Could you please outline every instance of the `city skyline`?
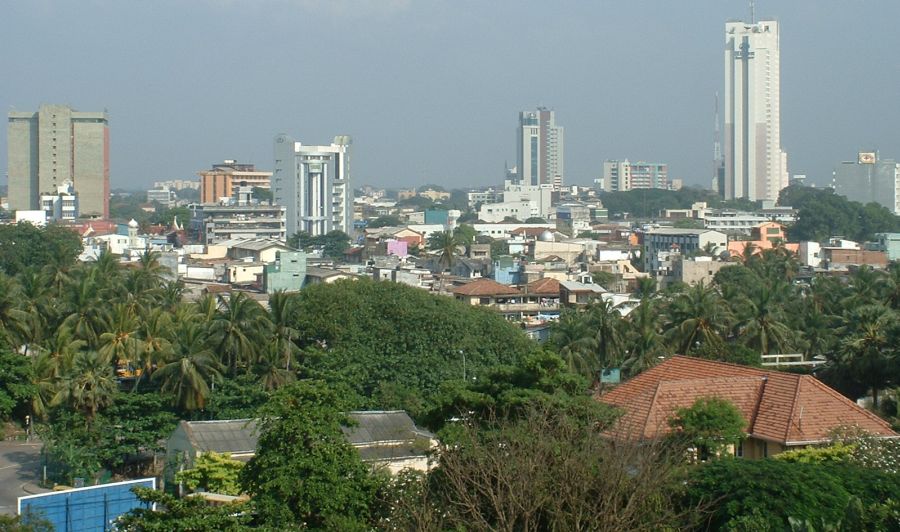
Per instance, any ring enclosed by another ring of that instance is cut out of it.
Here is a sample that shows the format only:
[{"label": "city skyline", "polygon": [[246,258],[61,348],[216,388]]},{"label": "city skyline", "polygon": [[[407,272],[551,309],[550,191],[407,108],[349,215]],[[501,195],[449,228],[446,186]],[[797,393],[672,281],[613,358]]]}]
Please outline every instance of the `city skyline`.
[{"label": "city skyline", "polygon": [[[504,161],[515,161],[516,147],[508,126],[520,110],[546,105],[566,127],[565,183],[589,185],[601,174],[603,160],[627,154],[635,160],[667,161],[670,178],[708,187],[711,174],[713,95],[722,88],[721,27],[727,19],[748,19],[746,2],[697,1],[688,8],[664,2],[610,3],[598,6],[564,2],[550,14],[500,3],[466,10],[450,3],[258,0],[252,2],[112,3],[98,0],[74,8],[47,0],[3,7],[14,23],[0,40],[5,50],[18,50],[30,34],[47,34],[47,41],[29,45],[26,53],[0,55],[0,67],[13,75],[0,100],[7,111],[35,109],[43,102],[68,103],[78,109],[108,109],[113,133],[111,144],[111,186],[138,189],[160,180],[190,178],[212,161],[233,158],[269,170],[273,165],[271,137],[286,130],[302,138],[327,138],[338,130],[354,136],[354,183],[402,187],[432,182],[453,188],[501,183]],[[827,184],[837,160],[851,157],[860,146],[872,146],[895,158],[900,148],[891,127],[900,116],[889,89],[899,84],[891,50],[899,41],[889,22],[900,16],[900,4],[883,0],[854,5],[833,1],[800,0],[789,5],[759,2],[757,18],[779,20],[782,34],[782,144],[791,157],[789,173],[809,175],[811,183]],[[265,33],[231,42],[205,39],[196,27],[234,24],[236,20]],[[536,39],[519,39],[522,29],[537,26],[547,29]],[[321,22],[301,33],[291,30],[311,15]],[[548,66],[539,77],[521,75],[538,63]],[[316,71],[320,83],[304,84],[304,71]],[[166,27],[166,39],[160,40],[157,27]]]}]

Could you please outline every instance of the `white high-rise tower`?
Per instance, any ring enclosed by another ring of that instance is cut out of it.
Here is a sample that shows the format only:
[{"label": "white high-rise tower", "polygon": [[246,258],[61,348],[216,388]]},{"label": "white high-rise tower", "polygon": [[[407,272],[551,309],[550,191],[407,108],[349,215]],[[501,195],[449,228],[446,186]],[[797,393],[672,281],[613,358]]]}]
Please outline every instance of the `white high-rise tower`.
[{"label": "white high-rise tower", "polygon": [[534,111],[524,111],[519,113],[519,125],[517,129],[517,184],[535,186],[551,184],[556,191],[564,184],[564,128],[555,124],[555,111],[541,107]]},{"label": "white high-rise tower", "polygon": [[774,21],[749,22],[726,22],[725,71],[725,192],[725,199],[744,198],[751,200],[777,200],[780,190],[788,186],[787,155],[782,149],[780,135],[780,60],[778,23]]}]

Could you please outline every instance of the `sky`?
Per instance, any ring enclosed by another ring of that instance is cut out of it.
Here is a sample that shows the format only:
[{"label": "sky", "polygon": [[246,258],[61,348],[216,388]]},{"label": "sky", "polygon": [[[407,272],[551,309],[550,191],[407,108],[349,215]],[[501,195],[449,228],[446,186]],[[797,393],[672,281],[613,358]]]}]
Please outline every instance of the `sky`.
[{"label": "sky", "polygon": [[[517,112],[544,105],[556,111],[557,123],[565,127],[565,183],[588,184],[601,173],[604,159],[627,159],[669,163],[670,178],[682,178],[686,184],[709,185],[712,168],[715,93],[724,86],[724,22],[750,18],[746,0],[147,0],[0,0],[0,106],[7,111],[37,110],[41,103],[64,103],[83,111],[107,110],[110,117],[112,187],[142,189],[159,180],[196,178],[196,172],[228,158],[272,169],[273,137],[283,132],[306,144],[329,144],[336,134],[353,136],[352,171],[354,186],[408,187],[432,182],[452,188],[501,184],[505,163],[514,164]],[[900,31],[900,2],[896,0],[757,0],[756,19],[777,19],[781,26],[782,139],[791,174],[807,174],[812,182],[827,184],[836,163],[854,158],[860,148],[877,148],[885,158],[900,158]],[[0,144],[6,146],[6,128],[0,128]],[[6,168],[6,149],[1,149],[0,167]]]}]

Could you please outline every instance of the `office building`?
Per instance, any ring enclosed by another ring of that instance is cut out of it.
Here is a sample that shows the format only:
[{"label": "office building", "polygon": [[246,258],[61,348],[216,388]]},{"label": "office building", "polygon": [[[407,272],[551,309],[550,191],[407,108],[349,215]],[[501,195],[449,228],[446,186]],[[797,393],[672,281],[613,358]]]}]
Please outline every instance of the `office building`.
[{"label": "office building", "polygon": [[552,185],[554,190],[559,190],[564,182],[564,127],[556,125],[554,111],[542,107],[534,111],[524,111],[519,113],[519,125],[517,131],[517,180],[519,184],[535,186],[544,185]]},{"label": "office building", "polygon": [[46,193],[41,195],[41,208],[46,214],[46,221],[73,221],[77,219],[79,215],[79,209],[78,198],[71,181],[64,181],[58,188],[55,194]]},{"label": "office building", "polygon": [[287,233],[289,237],[300,230],[315,236],[338,230],[351,234],[353,221],[351,176],[350,169],[350,153],[351,137],[338,135],[329,146],[307,146],[284,134],[275,137],[275,165],[272,180],[272,189],[275,202],[286,207]]},{"label": "office building", "polygon": [[175,203],[176,197],[175,193],[169,188],[165,186],[147,190],[147,203],[158,203],[162,206],[168,208],[170,207]]},{"label": "office building", "polygon": [[681,256],[709,250],[714,256],[728,249],[728,237],[724,233],[706,229],[693,229],[659,228],[643,233],[643,256],[645,268],[644,270],[652,275],[668,275],[673,269],[672,261],[675,255]]},{"label": "office building", "polygon": [[777,200],[780,190],[788,186],[787,155],[782,149],[780,134],[780,59],[778,22],[769,20],[752,23],[726,22],[725,71],[725,125],[724,158],[725,162],[724,195],[725,199],[744,198],[751,200]]},{"label": "office building", "polygon": [[844,162],[834,169],[834,184],[835,192],[846,197],[850,200],[859,202],[864,204],[874,202],[884,206],[894,213],[900,215],[900,164],[891,159],[881,159],[876,151],[858,152],[857,160]]},{"label": "office building", "polygon": [[287,237],[285,229],[285,207],[277,205],[261,204],[252,198],[252,187],[235,187],[233,197],[225,201],[212,204],[203,204],[192,207],[191,229],[205,245],[217,244],[234,239],[265,239],[285,242]]},{"label": "office building", "polygon": [[216,203],[223,199],[232,197],[235,187],[244,186],[269,189],[272,172],[258,171],[253,164],[239,163],[235,160],[226,160],[220,164],[213,164],[211,169],[199,172],[200,180],[200,203]]},{"label": "office building", "polygon": [[670,184],[668,178],[668,168],[666,164],[650,163],[640,161],[632,163],[626,159],[624,160],[608,160],[604,162],[602,179],[598,183],[600,189],[609,192],[627,191],[637,189],[668,189]]},{"label": "office building", "polygon": [[42,105],[37,112],[10,112],[8,116],[8,168],[9,202],[11,210],[41,210],[41,195],[55,195],[63,183],[70,181],[79,202],[80,216],[109,218],[109,133],[107,112],[79,112],[66,105]]}]

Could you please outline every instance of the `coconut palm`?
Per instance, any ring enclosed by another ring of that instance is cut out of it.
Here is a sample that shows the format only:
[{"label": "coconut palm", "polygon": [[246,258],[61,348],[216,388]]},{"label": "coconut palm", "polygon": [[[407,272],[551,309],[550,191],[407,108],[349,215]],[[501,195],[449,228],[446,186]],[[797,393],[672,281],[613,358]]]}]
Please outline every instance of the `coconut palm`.
[{"label": "coconut palm", "polygon": [[29,331],[30,316],[19,307],[22,299],[21,289],[15,278],[0,273],[0,337],[5,337],[10,348],[17,349],[30,336]]},{"label": "coconut palm", "polygon": [[170,314],[162,308],[154,308],[142,316],[138,323],[136,334],[139,344],[138,348],[139,364],[142,370],[135,384],[135,389],[139,385],[144,376],[152,374],[154,368],[168,356],[172,348],[172,331]]},{"label": "coconut palm", "polygon": [[105,332],[101,333],[99,339],[99,353],[117,365],[128,365],[134,367],[139,363],[140,342],[137,333],[140,321],[134,312],[132,307],[126,303],[115,303],[103,321],[102,328]]},{"label": "coconut palm", "polygon": [[724,342],[723,336],[728,330],[733,317],[726,303],[714,288],[705,286],[702,282],[677,295],[669,304],[667,314],[666,333],[674,344],[679,354],[692,354],[701,347],[712,349],[721,348]]},{"label": "coconut palm", "polygon": [[64,375],[59,384],[56,394],[51,402],[52,406],[67,404],[84,414],[90,425],[99,410],[111,404],[118,387],[109,359],[101,355],[96,351],[79,351],[74,357],[71,369]]},{"label": "coconut palm", "polygon": [[269,296],[269,318],[272,324],[272,333],[269,350],[276,354],[277,365],[282,366],[286,370],[291,370],[292,362],[300,351],[295,341],[299,336],[299,331],[292,326],[296,321],[297,294],[278,291]]},{"label": "coconut palm", "polygon": [[283,354],[276,344],[270,344],[262,354],[256,367],[255,372],[259,377],[259,382],[264,389],[270,391],[277,389],[296,380],[296,374],[288,369],[281,367]]},{"label": "coconut palm", "polygon": [[628,316],[628,325],[626,335],[626,341],[629,348],[622,366],[631,376],[654,366],[670,354],[665,344],[663,337],[660,332],[660,315],[655,305],[649,300],[643,300]]},{"label": "coconut palm", "polygon": [[872,304],[849,310],[844,316],[843,325],[839,330],[839,334],[842,338],[835,362],[849,372],[855,380],[869,387],[872,392],[874,407],[878,407],[879,391],[890,383],[891,376],[890,367],[896,363],[898,355],[897,344],[899,323],[897,314],[892,310],[880,304]]},{"label": "coconut palm", "polygon": [[591,328],[585,315],[573,309],[566,309],[560,314],[560,319],[551,325],[550,342],[556,346],[558,353],[568,365],[570,371],[592,377],[598,368],[596,362],[597,342],[595,331]]},{"label": "coconut palm", "polygon": [[64,304],[66,316],[62,325],[69,326],[76,337],[87,342],[89,347],[96,348],[99,342],[99,338],[105,317],[104,306],[98,296],[99,285],[96,279],[95,271],[91,270],[77,276],[67,288],[65,293]]},{"label": "coconut palm", "polygon": [[589,325],[595,333],[598,361],[601,367],[613,366],[621,363],[621,356],[624,351],[622,332],[623,321],[620,313],[611,299],[600,299],[588,305],[585,310]]},{"label": "coconut palm", "polygon": [[439,263],[446,271],[452,267],[458,247],[460,243],[456,235],[452,232],[448,230],[442,232],[434,233],[429,236],[428,243],[429,249],[438,251],[440,253],[439,258]]},{"label": "coconut palm", "polygon": [[223,360],[231,375],[235,376],[238,366],[244,366],[248,372],[253,364],[257,361],[271,325],[264,309],[259,303],[241,291],[228,298],[221,297],[219,301],[221,309],[212,320],[209,331],[216,351]]},{"label": "coconut palm", "polygon": [[788,286],[783,283],[775,283],[771,286],[767,283],[761,283],[754,287],[745,302],[747,311],[745,318],[738,323],[738,329],[741,341],[749,347],[757,350],[763,355],[768,355],[773,348],[782,353],[796,345],[796,334],[786,325],[783,310],[783,295],[788,291]]},{"label": "coconut palm", "polygon": [[169,359],[153,373],[152,379],[161,383],[161,391],[172,396],[173,404],[188,412],[204,408],[210,392],[210,382],[220,375],[221,364],[217,360],[209,346],[203,326],[197,323],[184,322],[178,325],[176,333],[179,341],[174,344]]}]

